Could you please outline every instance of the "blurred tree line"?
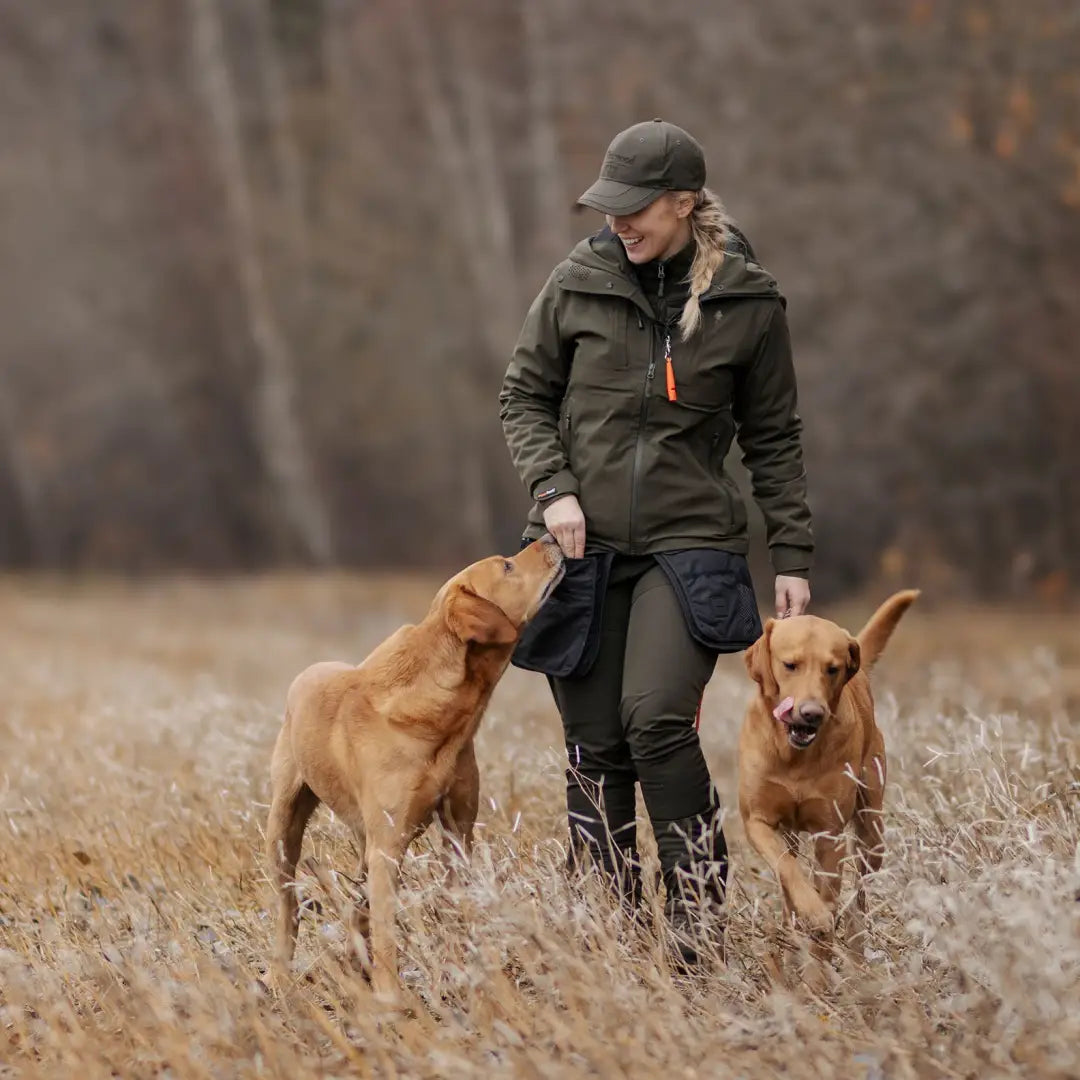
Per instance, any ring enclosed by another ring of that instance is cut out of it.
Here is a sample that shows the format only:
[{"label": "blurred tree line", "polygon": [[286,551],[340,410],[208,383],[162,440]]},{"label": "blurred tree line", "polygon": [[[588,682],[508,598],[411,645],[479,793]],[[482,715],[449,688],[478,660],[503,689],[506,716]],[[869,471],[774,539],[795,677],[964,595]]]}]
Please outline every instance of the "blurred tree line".
[{"label": "blurred tree line", "polygon": [[705,144],[713,185],[786,290],[795,342],[819,552],[818,591],[835,592],[887,578],[986,595],[1031,594],[1060,600],[1080,577],[1080,363],[1080,10],[1073,0],[883,0],[762,0],[756,4],[639,0],[110,0],[0,1],[0,565],[69,568],[262,567],[281,563],[446,566],[513,545],[527,503],[502,443],[495,396],[523,314],[551,266],[600,221],[572,210],[614,132],[637,120],[659,115],[688,127]]}]

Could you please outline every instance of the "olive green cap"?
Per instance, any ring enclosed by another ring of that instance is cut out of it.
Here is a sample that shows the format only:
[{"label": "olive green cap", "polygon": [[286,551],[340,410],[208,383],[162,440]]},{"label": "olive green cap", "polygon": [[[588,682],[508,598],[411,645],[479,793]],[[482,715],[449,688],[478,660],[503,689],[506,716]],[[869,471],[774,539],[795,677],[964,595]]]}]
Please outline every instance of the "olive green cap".
[{"label": "olive green cap", "polygon": [[704,153],[699,143],[681,127],[659,119],[636,124],[621,132],[613,139],[606,152],[598,180],[581,195],[578,202],[607,214],[618,216],[634,214],[646,207],[665,191],[697,191],[705,186],[706,172]]}]

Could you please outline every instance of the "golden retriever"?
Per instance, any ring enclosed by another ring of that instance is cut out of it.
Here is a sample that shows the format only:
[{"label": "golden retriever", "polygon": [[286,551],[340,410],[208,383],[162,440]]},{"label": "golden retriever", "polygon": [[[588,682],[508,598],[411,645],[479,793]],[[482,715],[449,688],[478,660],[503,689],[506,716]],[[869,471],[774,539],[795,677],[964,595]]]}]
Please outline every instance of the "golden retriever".
[{"label": "golden retriever", "polygon": [[[814,954],[820,958],[828,953],[841,885],[846,826],[853,822],[861,874],[878,870],[883,858],[882,806],[887,769],[884,740],[876,724],[868,671],[880,655],[902,615],[919,594],[910,590],[896,593],[877,610],[856,639],[833,622],[809,615],[767,621],[762,635],[744,656],[747,670],[760,687],[745,716],[738,752],[740,810],[748,840],[780,880],[786,919],[794,918],[815,937]],[[818,869],[811,884],[796,861],[799,832],[813,833]],[[864,942],[866,901],[861,876],[848,940],[854,948]]]},{"label": "golden retriever", "polygon": [[474,564],[443,584],[422,623],[401,627],[357,666],[338,662],[314,663],[294,680],[288,692],[284,722],[274,749],[271,770],[272,799],[266,839],[273,882],[280,898],[275,958],[280,970],[291,962],[299,924],[294,877],[306,824],[320,802],[324,802],[353,830],[370,886],[372,984],[380,997],[397,998],[398,968],[394,929],[399,864],[409,844],[436,815],[466,855],[470,850],[478,803],[478,772],[472,742],[495,685],[505,671],[520,631],[564,575],[563,556],[556,542],[547,535],[511,558],[491,557]]}]

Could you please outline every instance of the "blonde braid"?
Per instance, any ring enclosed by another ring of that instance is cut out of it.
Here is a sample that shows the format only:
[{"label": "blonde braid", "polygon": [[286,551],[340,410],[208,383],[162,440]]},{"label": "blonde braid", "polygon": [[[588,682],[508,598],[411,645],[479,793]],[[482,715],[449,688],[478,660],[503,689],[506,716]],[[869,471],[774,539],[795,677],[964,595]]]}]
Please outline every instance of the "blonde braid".
[{"label": "blonde braid", "polygon": [[700,297],[709,287],[717,270],[723,262],[726,243],[729,237],[730,219],[719,197],[707,187],[694,193],[695,203],[690,215],[691,235],[697,247],[688,278],[690,290],[680,318],[681,340],[687,341],[701,325]]}]

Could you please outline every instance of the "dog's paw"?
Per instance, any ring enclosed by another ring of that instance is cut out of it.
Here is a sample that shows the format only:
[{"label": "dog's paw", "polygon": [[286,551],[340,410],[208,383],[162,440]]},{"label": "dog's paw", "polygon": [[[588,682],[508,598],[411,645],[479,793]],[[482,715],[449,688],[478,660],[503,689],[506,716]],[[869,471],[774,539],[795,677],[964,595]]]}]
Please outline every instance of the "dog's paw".
[{"label": "dog's paw", "polygon": [[835,927],[835,917],[833,912],[816,894],[809,898],[800,907],[798,918],[800,923],[806,932],[816,937],[832,937]]}]

